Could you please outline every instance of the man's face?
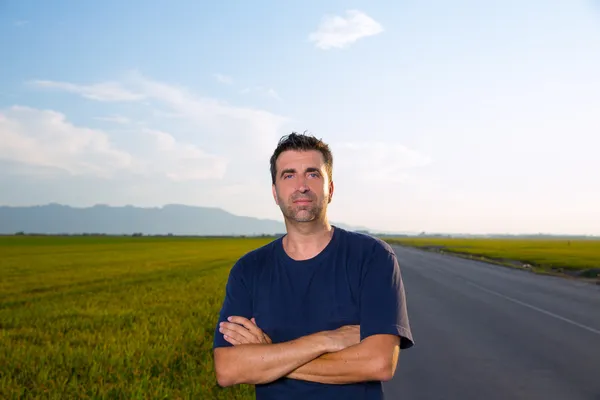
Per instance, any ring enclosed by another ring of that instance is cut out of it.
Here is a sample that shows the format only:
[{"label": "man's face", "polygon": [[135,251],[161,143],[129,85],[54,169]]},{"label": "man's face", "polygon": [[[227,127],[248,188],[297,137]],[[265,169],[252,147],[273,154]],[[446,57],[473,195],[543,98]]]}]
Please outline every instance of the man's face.
[{"label": "man's face", "polygon": [[308,222],[323,216],[325,212],[333,194],[333,183],[329,181],[322,154],[318,151],[312,150],[310,151],[286,151],[280,154],[276,164],[277,172],[273,193],[274,198],[286,218],[299,222]]}]

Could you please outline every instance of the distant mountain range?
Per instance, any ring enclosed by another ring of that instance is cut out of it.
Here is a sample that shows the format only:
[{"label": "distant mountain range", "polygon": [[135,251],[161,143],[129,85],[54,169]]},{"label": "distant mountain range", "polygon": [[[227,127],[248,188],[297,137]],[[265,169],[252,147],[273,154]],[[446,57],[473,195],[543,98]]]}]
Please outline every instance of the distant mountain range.
[{"label": "distant mountain range", "polygon": [[[87,234],[128,235],[165,235],[230,236],[279,235],[285,233],[285,225],[281,221],[236,215],[219,208],[205,207],[171,204],[160,207],[147,208],[132,206],[120,206],[96,205],[91,207],[81,208],[52,203],[52,204],[32,206],[0,206],[0,235],[10,235],[18,233],[31,234],[68,234],[72,235]],[[473,234],[395,231],[383,231],[361,226],[354,226],[330,220],[332,224],[351,231],[362,231],[379,236],[461,237],[467,238],[472,237],[504,238],[511,237],[534,238],[554,237],[591,238],[595,236],[588,235],[516,234]]]},{"label": "distant mountain range", "polygon": [[[58,204],[19,207],[7,206],[0,206],[0,234],[14,234],[20,232],[27,234],[94,234],[127,235],[139,234],[148,235],[199,235],[203,236],[214,235],[276,235],[285,233],[285,225],[281,221],[234,215],[220,208],[201,207],[172,204],[154,208],[144,208],[132,206],[116,206],[100,205],[84,208],[79,208]],[[331,221],[331,223],[345,229],[356,231],[368,231],[367,227],[353,226]]]}]

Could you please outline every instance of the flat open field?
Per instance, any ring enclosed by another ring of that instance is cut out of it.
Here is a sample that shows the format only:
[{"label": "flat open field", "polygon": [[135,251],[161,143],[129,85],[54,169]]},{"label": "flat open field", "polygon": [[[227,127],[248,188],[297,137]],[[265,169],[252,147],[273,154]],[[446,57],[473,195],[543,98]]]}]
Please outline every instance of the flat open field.
[{"label": "flat open field", "polygon": [[245,386],[223,389],[217,386],[212,365],[212,337],[229,269],[242,254],[272,240],[268,238],[231,239],[124,237],[0,237],[0,399],[86,399],[143,399],[150,398],[253,399],[253,390]]},{"label": "flat open field", "polygon": [[498,239],[476,238],[471,239],[453,238],[385,238],[390,243],[395,243],[451,253],[484,257],[488,259],[509,265],[518,266],[529,263],[536,272],[563,272],[573,274],[580,274],[587,270],[600,269],[600,240],[537,239]]}]

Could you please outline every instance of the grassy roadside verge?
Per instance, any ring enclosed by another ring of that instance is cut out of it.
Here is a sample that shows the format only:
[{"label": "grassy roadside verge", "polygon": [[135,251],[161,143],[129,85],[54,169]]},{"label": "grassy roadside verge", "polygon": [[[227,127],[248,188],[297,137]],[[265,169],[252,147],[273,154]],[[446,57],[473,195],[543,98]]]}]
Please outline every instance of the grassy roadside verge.
[{"label": "grassy roadside verge", "polygon": [[419,248],[419,249],[441,253],[445,253],[469,259],[475,259],[499,265],[526,270],[536,273],[594,281],[600,284],[600,240],[532,239],[443,238],[432,238],[404,237],[402,238],[384,238],[387,243]]}]

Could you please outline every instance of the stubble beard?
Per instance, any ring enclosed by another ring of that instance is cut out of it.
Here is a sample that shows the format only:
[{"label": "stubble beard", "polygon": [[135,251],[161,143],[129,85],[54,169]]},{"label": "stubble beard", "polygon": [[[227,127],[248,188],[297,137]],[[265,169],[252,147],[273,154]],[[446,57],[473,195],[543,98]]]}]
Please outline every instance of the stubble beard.
[{"label": "stubble beard", "polygon": [[286,219],[296,222],[310,222],[322,217],[325,209],[325,206],[314,197],[311,197],[311,203],[302,205],[293,203],[294,199],[293,197],[288,203],[285,202],[279,197],[280,208]]}]

